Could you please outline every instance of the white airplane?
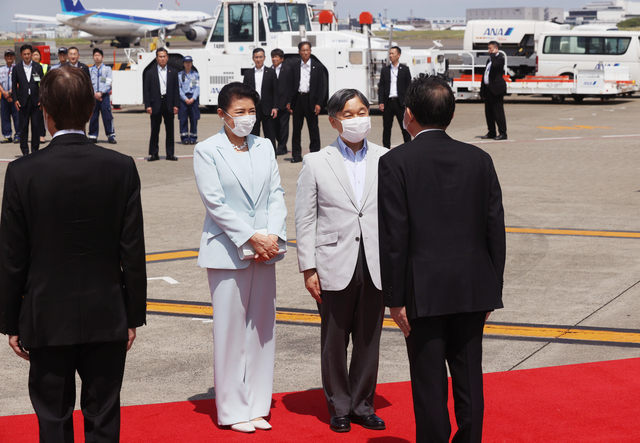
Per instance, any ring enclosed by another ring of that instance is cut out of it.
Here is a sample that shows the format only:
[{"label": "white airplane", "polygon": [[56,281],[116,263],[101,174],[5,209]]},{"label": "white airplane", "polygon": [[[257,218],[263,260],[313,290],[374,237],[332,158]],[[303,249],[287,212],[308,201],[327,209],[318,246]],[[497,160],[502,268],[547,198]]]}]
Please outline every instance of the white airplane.
[{"label": "white airplane", "polygon": [[80,31],[79,37],[98,44],[106,40],[112,40],[111,45],[117,47],[129,47],[130,44],[139,45],[140,39],[146,35],[155,36],[162,30],[168,35],[180,31],[191,41],[204,42],[209,35],[213,22],[213,17],[209,14],[196,11],[177,11],[162,9],[162,2],[156,10],[119,10],[107,9],[91,10],[85,9],[80,0],[61,0],[62,12],[53,17],[16,14],[14,21],[21,22],[44,23],[69,26]]},{"label": "white airplane", "polygon": [[[385,21],[379,13],[379,23],[372,24],[371,29],[373,31],[389,31],[391,28],[391,21],[389,20]],[[414,26],[410,25],[399,25],[393,24],[393,31],[413,31],[417,29]]]}]

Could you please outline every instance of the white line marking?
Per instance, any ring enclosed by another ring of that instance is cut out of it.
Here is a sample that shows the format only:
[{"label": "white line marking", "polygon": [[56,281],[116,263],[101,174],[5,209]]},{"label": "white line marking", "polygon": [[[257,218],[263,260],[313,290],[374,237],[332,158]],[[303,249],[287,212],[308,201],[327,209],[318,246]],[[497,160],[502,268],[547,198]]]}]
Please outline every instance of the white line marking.
[{"label": "white line marking", "polygon": [[559,137],[555,138],[537,138],[533,140],[539,141],[543,141],[560,140],[577,140],[585,138],[583,137]]},{"label": "white line marking", "polygon": [[640,134],[631,134],[627,135],[607,135],[601,137],[603,138],[614,138],[633,137],[640,137]]},{"label": "white line marking", "polygon": [[575,119],[573,118],[559,118],[559,120],[568,120],[570,121]]},{"label": "white line marking", "polygon": [[201,321],[203,323],[213,323],[213,320],[211,319],[192,318],[193,321]]},{"label": "white line marking", "polygon": [[163,280],[170,284],[178,284],[179,282],[174,279],[170,277],[156,277],[154,278],[149,278],[146,280]]}]

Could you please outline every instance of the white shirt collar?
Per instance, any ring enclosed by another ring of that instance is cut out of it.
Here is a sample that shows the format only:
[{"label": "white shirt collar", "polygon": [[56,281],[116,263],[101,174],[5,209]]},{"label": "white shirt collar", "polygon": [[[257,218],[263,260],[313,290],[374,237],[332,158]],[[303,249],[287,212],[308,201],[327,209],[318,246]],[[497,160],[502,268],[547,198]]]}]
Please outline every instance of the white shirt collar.
[{"label": "white shirt collar", "polygon": [[301,58],[301,66],[310,66],[311,62],[311,58],[309,58],[309,60],[305,63]]},{"label": "white shirt collar", "polygon": [[168,66],[168,64],[164,66],[166,67],[163,68],[159,65],[157,65],[158,69],[158,71],[166,71]]},{"label": "white shirt collar", "polygon": [[31,61],[28,65],[27,63],[23,61],[23,65],[26,67],[31,67],[33,63],[33,61]]},{"label": "white shirt collar", "polygon": [[265,66],[263,64],[262,68],[259,69],[254,67],[254,70],[257,72],[264,72],[264,70]]},{"label": "white shirt collar", "polygon": [[55,133],[52,138],[52,139],[60,135],[71,134],[80,134],[84,135],[85,134],[84,131],[71,129],[67,129],[69,130],[60,130]]},{"label": "white shirt collar", "polygon": [[427,129],[422,131],[417,134],[416,135],[414,138],[418,137],[420,134],[431,131],[440,131],[444,132],[444,130],[443,129],[431,128],[432,129]]}]

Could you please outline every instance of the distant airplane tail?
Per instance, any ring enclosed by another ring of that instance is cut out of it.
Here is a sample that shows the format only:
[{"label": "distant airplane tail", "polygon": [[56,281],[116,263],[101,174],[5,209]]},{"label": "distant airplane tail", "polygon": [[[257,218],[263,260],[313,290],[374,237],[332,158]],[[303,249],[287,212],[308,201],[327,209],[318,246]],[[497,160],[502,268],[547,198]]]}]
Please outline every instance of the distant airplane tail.
[{"label": "distant airplane tail", "polygon": [[63,13],[64,12],[78,12],[85,11],[85,9],[80,0],[61,0],[61,5]]}]

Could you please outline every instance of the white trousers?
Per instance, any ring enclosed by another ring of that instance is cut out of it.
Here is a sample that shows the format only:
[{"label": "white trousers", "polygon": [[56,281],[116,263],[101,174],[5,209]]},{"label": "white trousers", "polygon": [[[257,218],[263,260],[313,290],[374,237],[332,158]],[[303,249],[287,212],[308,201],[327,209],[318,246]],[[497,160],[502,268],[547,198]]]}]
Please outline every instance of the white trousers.
[{"label": "white trousers", "polygon": [[237,270],[208,269],[207,272],[212,299],[213,314],[214,369],[215,398],[219,425],[229,425],[268,415],[271,407],[275,356],[275,321],[276,299],[275,265],[268,265],[252,261],[248,268]]}]

